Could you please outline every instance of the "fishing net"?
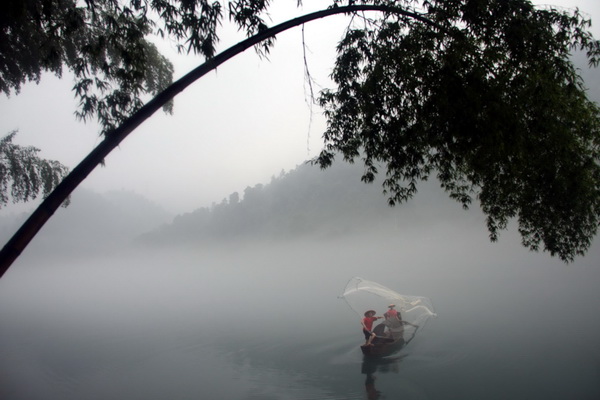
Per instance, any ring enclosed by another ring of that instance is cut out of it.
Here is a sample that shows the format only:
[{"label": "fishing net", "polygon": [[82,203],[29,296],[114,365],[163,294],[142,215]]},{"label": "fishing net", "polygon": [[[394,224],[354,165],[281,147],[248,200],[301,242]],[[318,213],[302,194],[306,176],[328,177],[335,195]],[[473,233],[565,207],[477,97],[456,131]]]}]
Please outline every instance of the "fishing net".
[{"label": "fishing net", "polygon": [[357,277],[353,277],[347,284],[341,297],[359,317],[363,318],[365,311],[374,310],[377,316],[382,316],[389,310],[389,306],[393,304],[400,317],[399,322],[395,319],[382,318],[382,323],[378,324],[374,329],[378,336],[388,335],[394,338],[402,334],[407,342],[413,338],[417,330],[422,328],[429,319],[437,316],[430,300],[426,297],[400,294],[380,284]]}]

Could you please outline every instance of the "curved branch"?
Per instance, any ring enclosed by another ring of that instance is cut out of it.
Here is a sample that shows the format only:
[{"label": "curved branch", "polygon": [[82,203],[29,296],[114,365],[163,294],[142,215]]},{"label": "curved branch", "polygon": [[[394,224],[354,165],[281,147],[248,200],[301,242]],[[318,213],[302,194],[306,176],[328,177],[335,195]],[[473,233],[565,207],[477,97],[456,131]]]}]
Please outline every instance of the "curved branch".
[{"label": "curved branch", "polygon": [[198,79],[233,57],[243,52],[249,48],[286,30],[314,20],[337,14],[350,13],[358,11],[377,11],[410,17],[430,25],[438,30],[447,31],[443,27],[419,14],[394,7],[379,5],[352,5],[354,6],[336,7],[308,14],[288,21],[263,31],[229,48],[196,68],[172,84],[136,112],[117,128],[107,133],[106,138],[85,158],[79,163],[38,207],[0,251],[0,278],[3,275],[48,220],[73,191],[105,158],[117,146],[137,127],[182,91]]}]

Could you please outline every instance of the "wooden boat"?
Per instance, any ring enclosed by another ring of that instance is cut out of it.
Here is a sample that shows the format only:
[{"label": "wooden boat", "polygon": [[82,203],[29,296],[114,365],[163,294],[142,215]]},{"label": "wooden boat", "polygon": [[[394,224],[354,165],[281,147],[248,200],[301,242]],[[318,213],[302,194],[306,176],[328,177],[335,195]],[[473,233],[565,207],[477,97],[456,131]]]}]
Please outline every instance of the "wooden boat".
[{"label": "wooden boat", "polygon": [[399,351],[406,344],[403,338],[396,339],[386,338],[377,339],[370,345],[361,345],[361,350],[364,356],[378,357],[382,357],[391,355]]},{"label": "wooden boat", "polygon": [[365,356],[378,357],[388,356],[397,352],[406,344],[404,337],[404,329],[402,325],[390,327],[387,321],[376,326],[373,331],[377,336],[372,341],[371,345],[364,344],[360,346],[362,352]]}]

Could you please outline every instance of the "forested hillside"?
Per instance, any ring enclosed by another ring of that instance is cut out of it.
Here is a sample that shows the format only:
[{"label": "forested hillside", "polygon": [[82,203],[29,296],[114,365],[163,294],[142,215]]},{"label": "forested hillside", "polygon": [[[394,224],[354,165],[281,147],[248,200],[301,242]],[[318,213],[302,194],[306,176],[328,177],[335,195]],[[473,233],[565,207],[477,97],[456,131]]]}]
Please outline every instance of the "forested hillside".
[{"label": "forested hillside", "polygon": [[176,217],[173,222],[152,233],[143,236],[142,241],[148,243],[196,242],[202,240],[263,237],[281,238],[313,235],[330,236],[407,226],[416,223],[427,224],[439,217],[452,218],[458,213],[463,219],[467,216],[458,203],[451,201],[433,181],[422,184],[418,196],[406,204],[390,207],[378,181],[372,184],[366,184],[360,181],[362,170],[360,165],[340,161],[327,170],[321,170],[315,165],[304,164],[289,172],[273,178],[269,184],[247,187],[242,194],[236,192],[220,202]]}]

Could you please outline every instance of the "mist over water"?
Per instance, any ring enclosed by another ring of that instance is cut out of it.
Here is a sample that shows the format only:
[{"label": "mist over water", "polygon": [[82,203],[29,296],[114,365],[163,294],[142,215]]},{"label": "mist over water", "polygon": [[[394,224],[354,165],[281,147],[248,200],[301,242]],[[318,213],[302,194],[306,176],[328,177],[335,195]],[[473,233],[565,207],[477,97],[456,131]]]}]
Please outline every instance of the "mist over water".
[{"label": "mist over water", "polygon": [[[543,254],[529,253],[510,232],[502,236],[500,242],[491,245],[481,224],[474,227],[467,221],[408,227],[332,238],[280,241],[238,241],[216,245],[116,252],[92,259],[39,258],[30,253],[24,255],[0,282],[0,398],[8,400],[101,399],[366,399],[379,398],[400,399],[596,399],[600,397],[600,325],[599,308],[600,256],[597,242],[588,255],[568,266]],[[402,293],[430,297],[439,317],[428,322],[410,345],[388,359],[376,361],[363,360],[359,347],[363,340],[358,318],[338,296],[351,276],[362,276]]]}]

